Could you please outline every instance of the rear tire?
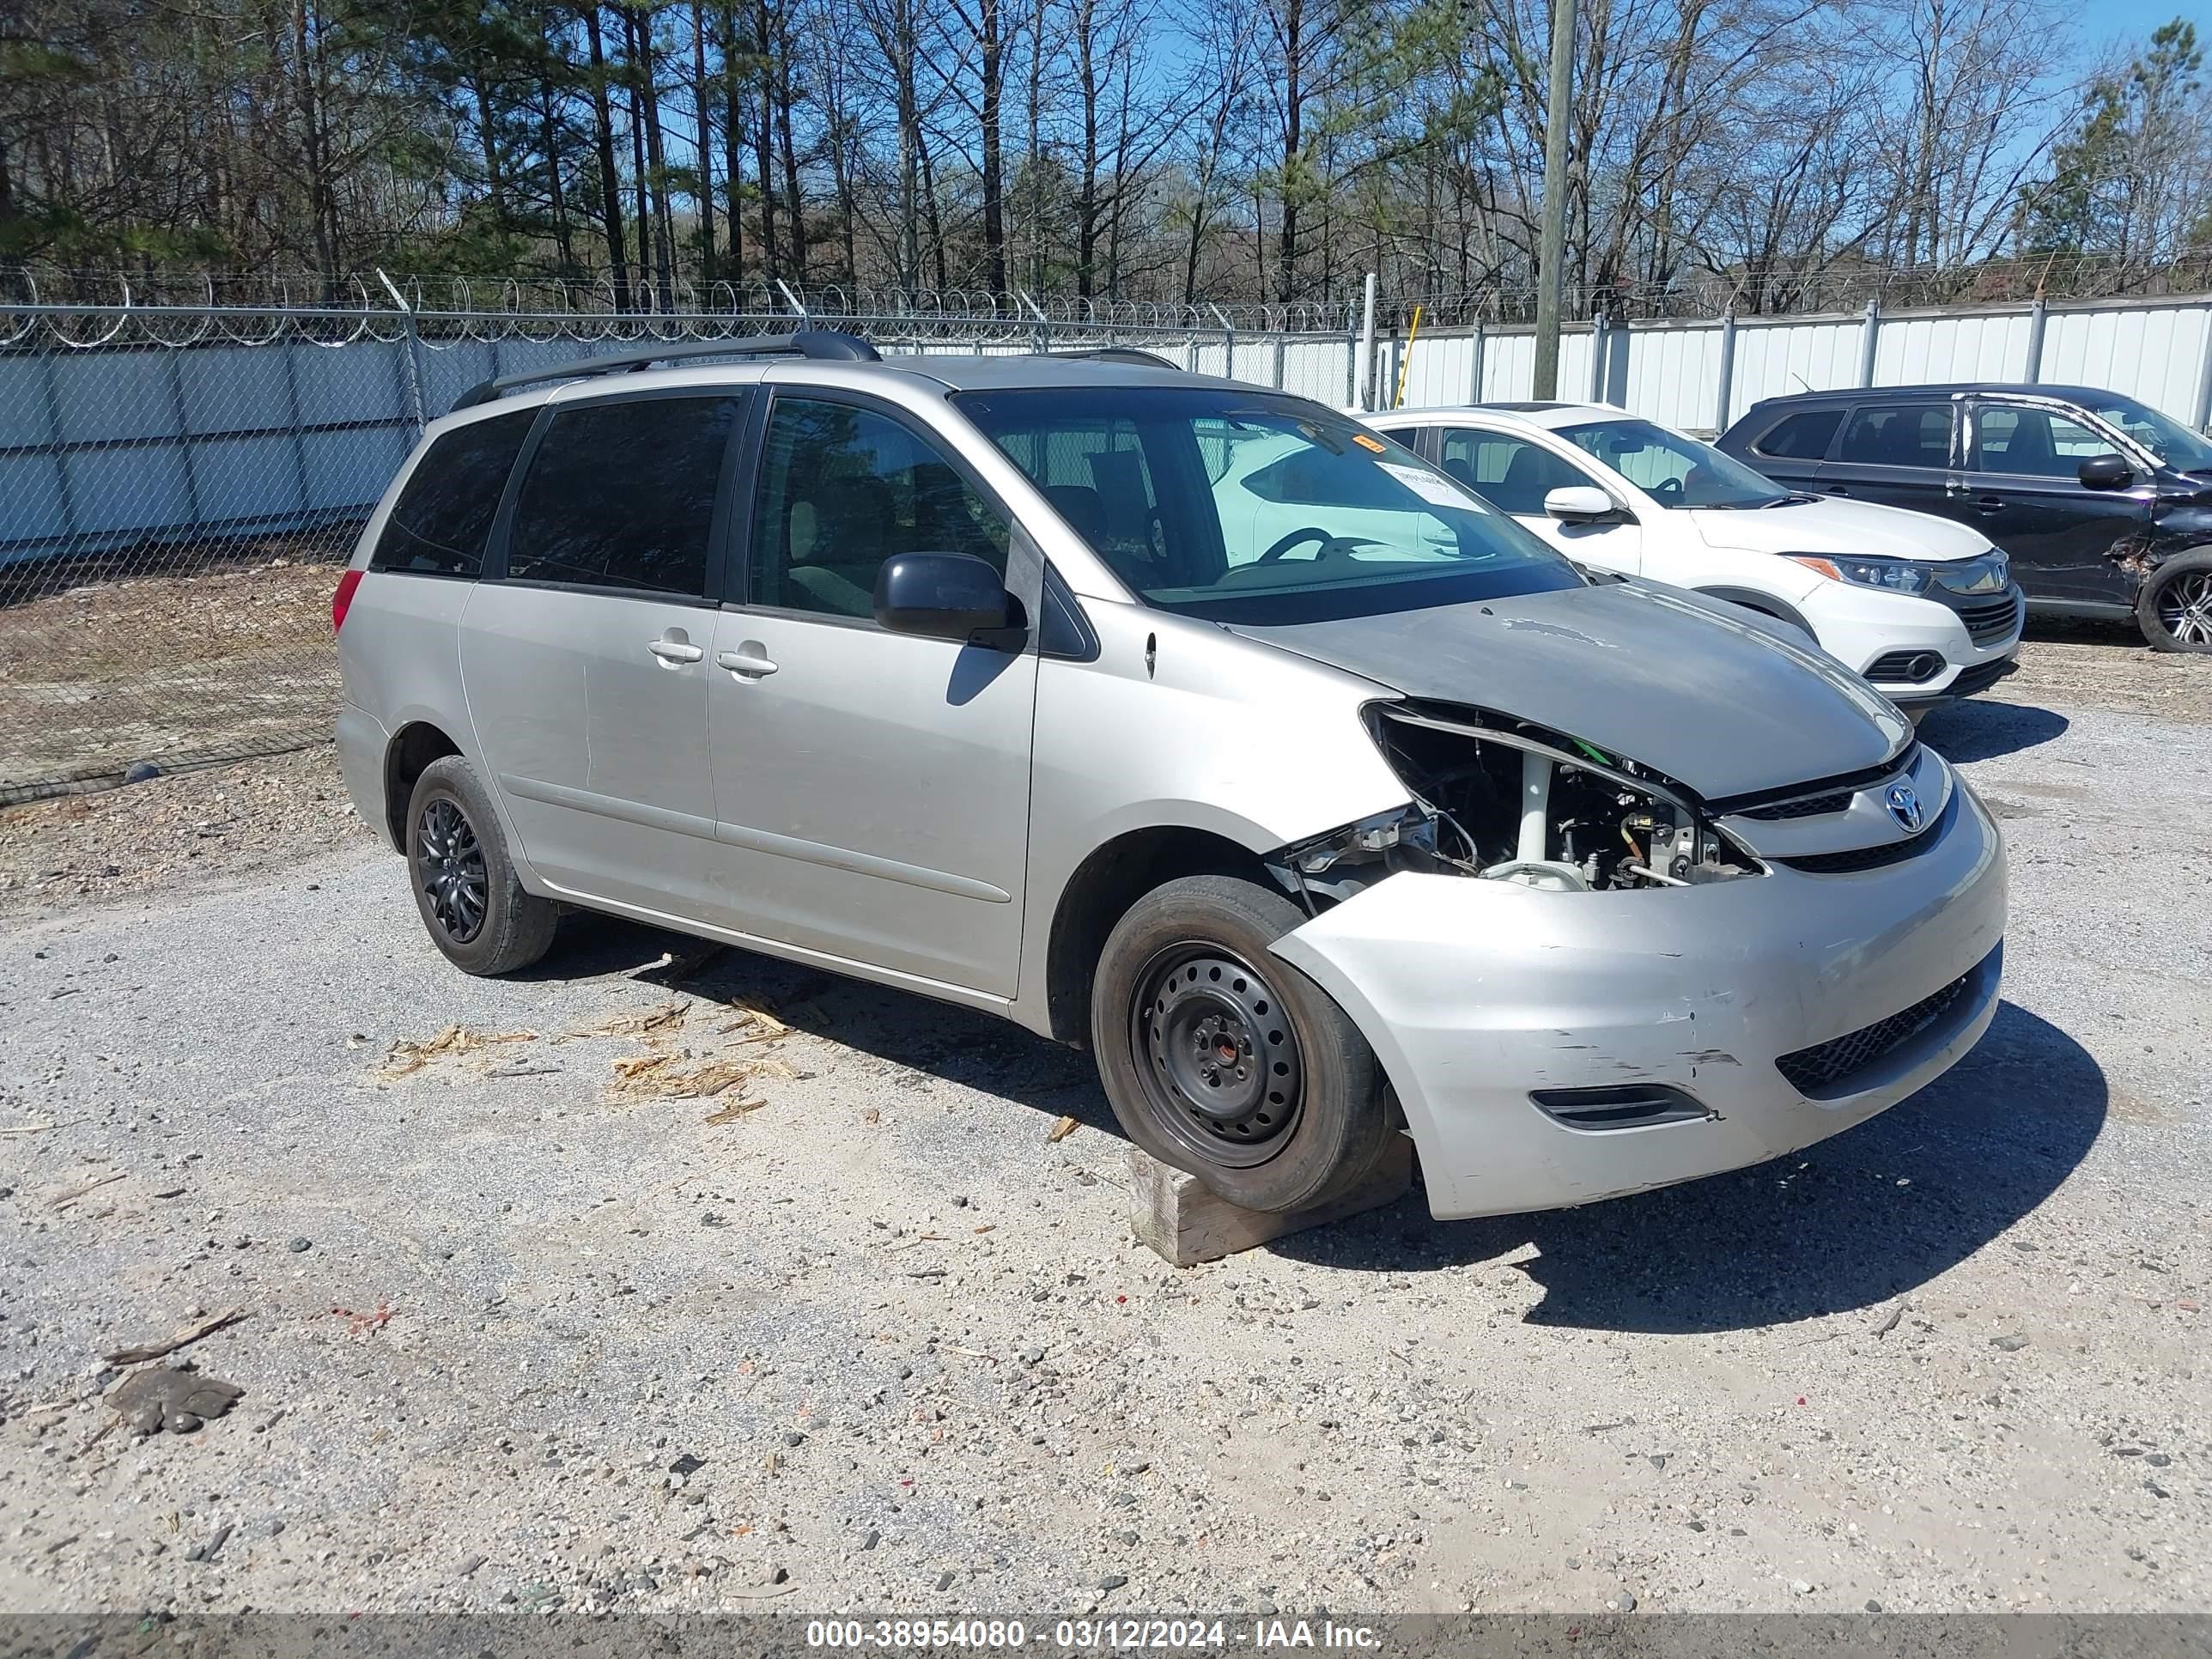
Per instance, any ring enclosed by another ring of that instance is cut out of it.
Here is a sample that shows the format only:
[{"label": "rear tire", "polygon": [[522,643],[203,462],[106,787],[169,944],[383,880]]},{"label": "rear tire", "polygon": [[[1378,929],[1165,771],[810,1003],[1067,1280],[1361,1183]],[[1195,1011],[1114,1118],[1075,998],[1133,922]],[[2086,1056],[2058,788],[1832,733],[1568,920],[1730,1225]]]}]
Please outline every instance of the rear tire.
[{"label": "rear tire", "polygon": [[431,940],[453,965],[475,976],[495,976],[515,971],[542,959],[553,941],[558,915],[556,904],[525,890],[506,845],[501,824],[480,781],[465,758],[451,755],[430,763],[417,778],[408,806],[405,852],[413,895]]},{"label": "rear tire", "polygon": [[1171,880],[1139,900],[1109,933],[1092,980],[1091,1039],[1106,1094],[1125,1133],[1149,1155],[1193,1175],[1218,1195],[1251,1210],[1285,1213],[1316,1207],[1341,1195],[1370,1176],[1395,1133],[1383,1073],[1364,1037],[1322,989],[1269,952],[1269,945],[1308,918],[1285,897],[1247,880],[1212,874]]},{"label": "rear tire", "polygon": [[2212,548],[2193,550],[2168,560],[2155,571],[2140,591],[2136,609],[2136,621],[2148,642],[2154,651],[2199,653],[2212,653]]}]

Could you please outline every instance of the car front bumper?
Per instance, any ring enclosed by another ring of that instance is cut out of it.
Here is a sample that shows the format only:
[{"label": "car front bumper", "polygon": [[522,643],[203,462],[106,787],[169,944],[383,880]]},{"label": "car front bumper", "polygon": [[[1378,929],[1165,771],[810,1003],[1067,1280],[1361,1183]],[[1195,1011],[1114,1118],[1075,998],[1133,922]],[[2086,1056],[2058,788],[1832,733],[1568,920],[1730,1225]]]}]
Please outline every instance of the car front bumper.
[{"label": "car front bumper", "polygon": [[[1767,875],[1677,889],[1567,894],[1465,877],[1397,873],[1279,939],[1273,950],[1324,988],[1361,1029],[1385,1066],[1420,1155],[1432,1213],[1444,1219],[1574,1206],[1745,1166],[1801,1148],[1864,1121],[1926,1085],[1966,1053],[1990,1024],[1998,1000],[2008,880],[2001,836],[1980,803],[1961,784],[1958,809],[1926,848],[1899,862],[1856,873],[1808,874],[1777,863]],[[1599,1128],[1569,1127],[1534,1102],[1532,1092],[1615,1089],[1633,1085],[1674,1089],[1703,1114],[1673,1121]],[[1850,1050],[1865,1057],[1811,1097],[1786,1080],[1777,1062],[1874,1027],[1887,1028]],[[1932,1000],[1941,1010],[1918,1024],[1892,1018]]]},{"label": "car front bumper", "polygon": [[[2026,610],[2016,588],[2009,596],[2013,615],[2008,629],[1977,644],[1960,611],[1941,599],[1899,594],[1842,583],[1826,583],[1802,608],[1825,647],[1900,707],[1932,706],[1974,694],[2003,676],[2019,650]],[[1929,652],[1942,659],[1942,669],[1917,682],[1897,678],[1885,665]]]}]

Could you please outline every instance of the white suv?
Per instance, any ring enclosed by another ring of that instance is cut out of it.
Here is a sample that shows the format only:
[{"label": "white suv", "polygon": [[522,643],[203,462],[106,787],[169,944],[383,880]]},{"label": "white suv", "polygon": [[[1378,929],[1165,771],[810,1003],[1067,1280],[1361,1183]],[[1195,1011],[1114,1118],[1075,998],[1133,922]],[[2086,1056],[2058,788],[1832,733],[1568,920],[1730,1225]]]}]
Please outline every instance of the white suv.
[{"label": "white suv", "polygon": [[1790,491],[1710,445],[1607,405],[1528,403],[1388,411],[1363,416],[1583,566],[1702,592],[1802,627],[1827,651],[1915,716],[1986,688],[2014,670],[2026,608],[2004,555],[1972,527],[1909,510]]}]

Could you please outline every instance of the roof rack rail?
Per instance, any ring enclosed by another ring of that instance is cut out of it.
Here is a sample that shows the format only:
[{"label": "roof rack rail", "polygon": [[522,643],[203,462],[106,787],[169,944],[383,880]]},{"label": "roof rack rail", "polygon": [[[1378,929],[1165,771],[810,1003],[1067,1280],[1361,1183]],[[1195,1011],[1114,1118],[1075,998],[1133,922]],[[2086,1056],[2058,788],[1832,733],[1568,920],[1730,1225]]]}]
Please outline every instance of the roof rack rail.
[{"label": "roof rack rail", "polygon": [[452,406],[455,411],[491,402],[520,387],[540,383],[643,369],[657,364],[700,357],[798,356],[818,360],[872,362],[881,361],[879,353],[866,340],[839,331],[810,329],[790,334],[738,337],[720,340],[688,342],[605,355],[544,370],[507,375],[483,382],[465,392]]},{"label": "roof rack rail", "polygon": [[1080,349],[1049,354],[1061,356],[1109,362],[1137,366],[1153,367],[1182,372],[1182,367],[1161,354],[1124,345]]}]

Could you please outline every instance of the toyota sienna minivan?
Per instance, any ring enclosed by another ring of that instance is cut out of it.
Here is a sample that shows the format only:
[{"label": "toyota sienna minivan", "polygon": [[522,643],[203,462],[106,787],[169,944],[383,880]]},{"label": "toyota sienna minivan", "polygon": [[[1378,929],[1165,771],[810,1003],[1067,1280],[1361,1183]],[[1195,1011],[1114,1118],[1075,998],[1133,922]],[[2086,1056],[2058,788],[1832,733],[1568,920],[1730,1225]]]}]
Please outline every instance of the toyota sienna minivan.
[{"label": "toyota sienna minivan", "polygon": [[429,430],[366,527],[332,605],[345,686],[337,735],[351,798],[401,853],[430,939],[465,972],[506,974],[542,956],[567,908],[628,916],[999,1014],[1093,1053],[1113,1110],[1134,1142],[1242,1206],[1296,1212],[1341,1195],[1408,1134],[1440,1218],[1571,1205],[1754,1163],[1823,1139],[1911,1095],[1974,1044],[1997,1004],[2006,860],[1990,816],[1894,705],[1783,624],[1662,584],[1590,577],[1412,452],[1311,401],[1142,362],[1134,355],[884,358],[856,338],[812,332],[610,357],[479,387]]}]

